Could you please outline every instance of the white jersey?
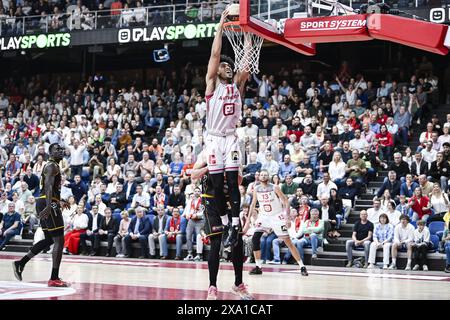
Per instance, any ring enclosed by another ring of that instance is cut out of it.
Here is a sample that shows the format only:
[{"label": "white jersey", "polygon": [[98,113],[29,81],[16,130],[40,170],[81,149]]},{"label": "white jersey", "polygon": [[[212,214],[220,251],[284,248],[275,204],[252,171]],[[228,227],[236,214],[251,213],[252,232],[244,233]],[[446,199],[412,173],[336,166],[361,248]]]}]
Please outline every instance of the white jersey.
[{"label": "white jersey", "polygon": [[257,196],[257,199],[259,203],[259,212],[268,215],[277,215],[281,213],[283,209],[281,201],[277,195],[274,190],[275,185],[269,183],[265,188],[262,184],[257,185],[255,188]]},{"label": "white jersey", "polygon": [[240,119],[242,111],[242,102],[240,92],[236,84],[235,83],[227,84],[219,83],[214,91],[211,95],[206,96],[206,128],[209,134],[229,134],[235,132],[237,123]]}]

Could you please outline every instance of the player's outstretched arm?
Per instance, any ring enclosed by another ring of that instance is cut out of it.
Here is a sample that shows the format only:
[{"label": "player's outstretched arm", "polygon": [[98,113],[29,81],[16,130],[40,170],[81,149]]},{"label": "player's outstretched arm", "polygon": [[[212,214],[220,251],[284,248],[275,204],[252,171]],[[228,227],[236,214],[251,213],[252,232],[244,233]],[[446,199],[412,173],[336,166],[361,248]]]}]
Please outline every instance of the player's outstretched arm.
[{"label": "player's outstretched arm", "polygon": [[205,95],[207,96],[213,93],[215,89],[217,74],[220,62],[220,58],[222,46],[223,25],[228,14],[228,9],[225,9],[221,17],[213,43],[211,53],[210,59],[208,64],[208,68],[206,76],[206,88]]}]

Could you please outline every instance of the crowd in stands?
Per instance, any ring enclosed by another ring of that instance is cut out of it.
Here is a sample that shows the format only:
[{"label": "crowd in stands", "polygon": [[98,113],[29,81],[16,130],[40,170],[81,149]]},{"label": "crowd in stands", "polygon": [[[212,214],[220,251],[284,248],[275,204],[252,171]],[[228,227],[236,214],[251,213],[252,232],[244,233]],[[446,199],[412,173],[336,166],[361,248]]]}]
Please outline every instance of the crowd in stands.
[{"label": "crowd in stands", "polygon": [[[2,0],[0,4],[0,20],[2,35],[22,34],[25,28],[28,34],[30,30],[45,32],[74,30],[91,30],[95,28],[108,28],[151,25],[161,25],[173,20],[177,23],[209,22],[218,20],[226,5],[223,1],[195,1],[175,0],[171,1],[116,0],[97,1],[87,0],[57,1],[37,0]],[[97,15],[92,11],[98,11]],[[167,7],[162,6],[176,5]],[[146,7],[149,7],[148,13]]]},{"label": "crowd in stands", "polygon": [[[340,236],[339,230],[348,220],[356,199],[368,191],[367,185],[382,169],[390,172],[380,188],[374,192],[373,208],[360,212],[361,219],[355,223],[351,240],[346,243],[349,267],[354,265],[352,250],[364,250],[364,267],[375,267],[375,251],[383,248],[383,267],[396,268],[397,251],[407,250],[408,260],[407,269],[427,268],[426,251],[433,246],[432,222],[446,224],[445,233],[440,235],[449,256],[448,212],[449,208],[448,187],[450,151],[450,113],[445,121],[429,116],[435,106],[434,98],[438,91],[438,79],[432,74],[433,66],[424,58],[409,78],[375,83],[359,74],[355,78],[347,63],[343,62],[333,79],[325,80],[322,74],[307,78],[298,65],[271,75],[250,76],[245,90],[242,120],[237,129],[242,154],[243,184],[240,188],[243,222],[247,216],[253,188],[257,184],[260,170],[268,170],[272,183],[279,185],[289,199],[292,222],[289,233],[303,257],[305,247],[312,246],[312,259],[316,258],[322,247]],[[66,253],[100,255],[102,241],[107,242],[106,256],[129,257],[133,255],[133,243],[139,244],[139,258],[169,258],[169,244],[175,244],[175,258],[200,261],[208,239],[204,237],[204,214],[201,202],[201,185],[189,176],[203,145],[206,107],[203,70],[189,66],[181,73],[163,74],[148,88],[124,87],[99,74],[74,89],[53,83],[45,84],[35,77],[16,82],[12,79],[5,80],[0,91],[0,146],[1,184],[0,211],[2,216],[0,250],[16,235],[30,233],[36,240],[43,236],[38,228],[34,202],[40,191],[39,178],[48,156],[47,150],[50,143],[59,143],[66,148],[66,157],[59,163],[63,174],[61,196],[69,202],[70,208],[64,209]],[[290,255],[280,257],[281,243],[269,229],[261,240],[262,261],[277,264],[289,261]],[[410,149],[411,134],[428,121],[415,151]],[[251,261],[252,227],[244,237],[247,256]],[[183,246],[186,242],[188,253],[184,257]]]}]

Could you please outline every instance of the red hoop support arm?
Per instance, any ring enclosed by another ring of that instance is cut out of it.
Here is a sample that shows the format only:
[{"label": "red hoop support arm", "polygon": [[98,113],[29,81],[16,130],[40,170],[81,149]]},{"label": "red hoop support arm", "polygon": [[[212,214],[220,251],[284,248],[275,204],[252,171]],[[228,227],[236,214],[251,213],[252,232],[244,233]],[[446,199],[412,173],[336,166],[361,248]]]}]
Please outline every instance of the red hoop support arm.
[{"label": "red hoop support arm", "polygon": [[287,19],[285,23],[285,28],[284,37],[289,41],[296,44],[307,42],[321,43],[328,42],[365,41],[375,39],[389,41],[431,52],[443,55],[448,54],[450,43],[450,33],[447,25],[406,18],[388,14],[365,14],[361,15],[335,16]]},{"label": "red hoop support arm", "polygon": [[448,30],[448,25],[434,23],[386,14],[372,14],[368,17],[368,21],[367,25],[370,36],[375,39],[385,40],[398,43],[423,50],[443,55],[447,54],[449,50],[445,45],[445,40]]},{"label": "red hoop support arm", "polygon": [[254,33],[270,41],[284,46],[290,49],[300,53],[304,55],[312,56],[316,54],[316,48],[315,43],[306,44],[309,42],[305,41],[301,43],[295,44],[289,41],[287,41],[283,34],[271,31],[267,29],[267,24],[254,18],[250,17],[250,0],[244,4],[246,5],[241,5],[240,15],[239,19],[241,28],[245,31]]}]

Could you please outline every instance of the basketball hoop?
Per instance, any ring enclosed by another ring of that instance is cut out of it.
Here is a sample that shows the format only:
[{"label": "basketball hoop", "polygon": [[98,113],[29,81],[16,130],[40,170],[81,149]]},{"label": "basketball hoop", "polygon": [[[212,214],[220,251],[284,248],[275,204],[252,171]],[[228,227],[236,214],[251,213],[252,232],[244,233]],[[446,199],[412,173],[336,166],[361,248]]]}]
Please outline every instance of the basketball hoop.
[{"label": "basketball hoop", "polygon": [[259,62],[260,52],[264,39],[260,36],[243,30],[238,21],[232,21],[224,23],[224,32],[232,46],[235,56],[235,65],[234,72],[246,72],[258,74],[259,72]]}]

